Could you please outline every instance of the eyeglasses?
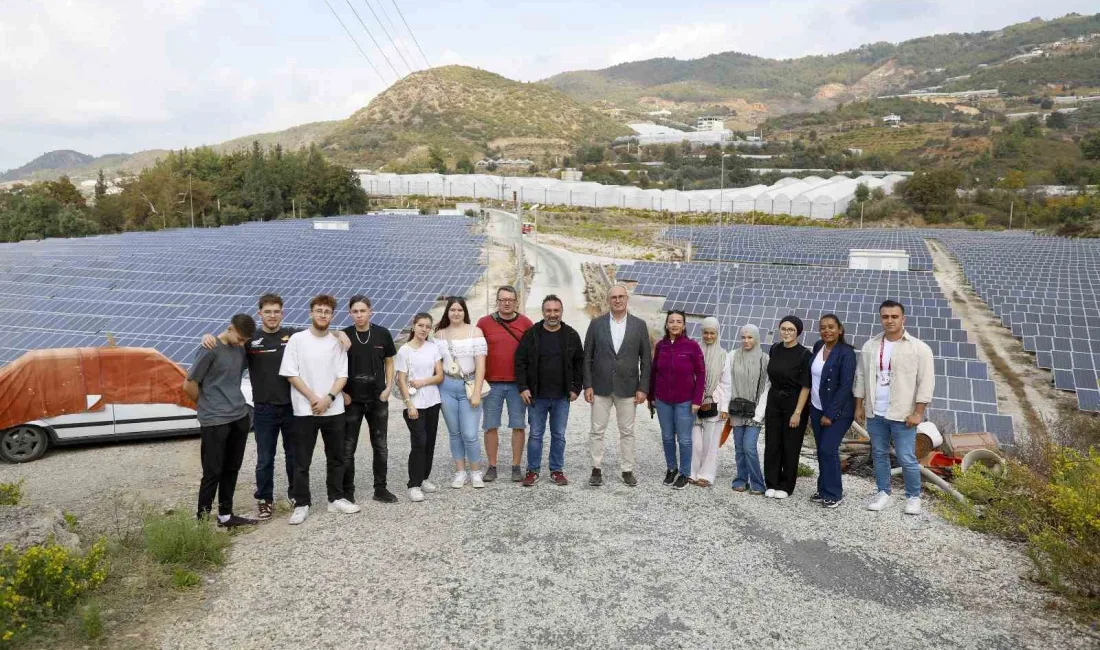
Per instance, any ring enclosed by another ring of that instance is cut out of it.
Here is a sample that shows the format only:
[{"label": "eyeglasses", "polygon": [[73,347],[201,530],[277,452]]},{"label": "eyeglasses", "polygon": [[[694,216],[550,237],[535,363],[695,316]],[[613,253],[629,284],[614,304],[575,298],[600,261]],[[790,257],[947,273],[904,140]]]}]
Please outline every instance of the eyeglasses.
[{"label": "eyeglasses", "polygon": [[313,309],[311,313],[322,316],[331,316],[333,313],[333,311],[328,309]]},{"label": "eyeglasses", "polygon": [[511,304],[516,302],[518,301],[514,298],[499,298],[498,297],[497,302],[503,304]]}]

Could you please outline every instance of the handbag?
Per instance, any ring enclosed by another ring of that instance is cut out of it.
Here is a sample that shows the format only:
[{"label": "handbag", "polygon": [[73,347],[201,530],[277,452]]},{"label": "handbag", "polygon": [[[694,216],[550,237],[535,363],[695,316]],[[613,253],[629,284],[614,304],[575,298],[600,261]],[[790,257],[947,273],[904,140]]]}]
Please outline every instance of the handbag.
[{"label": "handbag", "polygon": [[[454,353],[451,340],[446,338],[450,360],[445,371],[452,376],[462,377],[467,398],[472,402],[475,392],[476,377],[474,373],[468,375],[462,372]],[[487,381],[482,382],[480,397],[484,398],[491,391],[491,387]]]},{"label": "handbag", "polygon": [[697,419],[708,419],[718,416],[719,411],[716,403],[712,402],[708,403],[704,402],[696,414]]},{"label": "handbag", "polygon": [[[757,404],[755,401],[736,397],[729,402],[728,412],[730,416],[745,417],[750,419],[754,419]],[[758,380],[757,394],[760,394],[760,383],[765,373],[763,364],[761,361],[761,368]]]},{"label": "handbag", "polygon": [[[472,401],[475,390],[475,378],[472,377],[464,379],[465,390],[468,400]],[[487,396],[491,391],[491,387],[487,381],[482,382],[480,397],[483,398]]]}]

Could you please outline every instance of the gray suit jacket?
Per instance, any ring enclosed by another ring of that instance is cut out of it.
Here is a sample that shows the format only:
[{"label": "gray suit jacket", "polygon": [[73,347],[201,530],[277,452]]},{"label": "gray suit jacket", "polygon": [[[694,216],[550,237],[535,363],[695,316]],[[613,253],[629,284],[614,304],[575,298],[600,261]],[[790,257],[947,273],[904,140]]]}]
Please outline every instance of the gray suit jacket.
[{"label": "gray suit jacket", "polygon": [[601,396],[614,396],[620,398],[634,397],[637,391],[648,392],[652,358],[652,346],[648,328],[642,319],[628,314],[625,335],[619,351],[615,352],[610,329],[610,312],[591,321],[586,333],[584,347],[584,387],[593,389],[595,394]]}]

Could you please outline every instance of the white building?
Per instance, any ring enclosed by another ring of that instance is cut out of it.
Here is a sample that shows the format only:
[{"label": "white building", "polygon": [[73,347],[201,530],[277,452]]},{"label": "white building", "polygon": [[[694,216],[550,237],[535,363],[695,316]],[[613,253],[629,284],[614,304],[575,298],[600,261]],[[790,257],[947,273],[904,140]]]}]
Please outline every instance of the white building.
[{"label": "white building", "polygon": [[891,127],[896,128],[900,127],[902,120],[901,116],[896,114],[890,114],[882,118],[883,123]]},{"label": "white building", "polygon": [[722,131],[725,129],[724,118],[716,116],[700,116],[696,122],[696,130],[704,132]]}]

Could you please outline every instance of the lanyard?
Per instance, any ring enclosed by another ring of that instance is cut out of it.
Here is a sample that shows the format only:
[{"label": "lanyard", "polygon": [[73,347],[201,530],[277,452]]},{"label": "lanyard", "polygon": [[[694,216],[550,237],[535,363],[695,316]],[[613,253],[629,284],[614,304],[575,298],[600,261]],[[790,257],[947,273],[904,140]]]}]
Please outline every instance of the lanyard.
[{"label": "lanyard", "polygon": [[[879,369],[880,373],[884,370],[883,365],[884,352],[885,342],[885,336],[880,342]],[[892,372],[892,355],[891,358],[887,365],[885,369],[887,373]]]}]

